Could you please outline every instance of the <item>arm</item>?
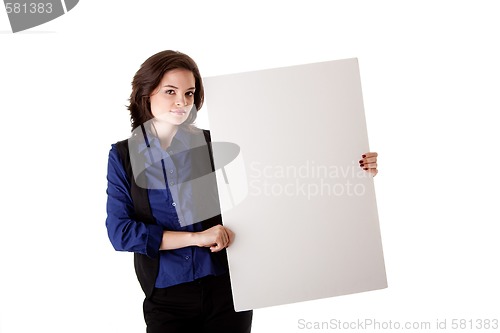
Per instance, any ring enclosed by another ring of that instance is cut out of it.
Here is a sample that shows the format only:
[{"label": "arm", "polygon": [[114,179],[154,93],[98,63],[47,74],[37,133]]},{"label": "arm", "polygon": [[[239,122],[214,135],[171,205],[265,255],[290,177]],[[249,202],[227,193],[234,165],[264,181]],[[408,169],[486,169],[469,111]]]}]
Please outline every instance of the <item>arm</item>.
[{"label": "arm", "polygon": [[211,252],[217,252],[230,245],[235,235],[227,228],[221,225],[217,225],[206,230],[198,232],[167,231],[163,231],[162,243],[161,241],[160,250],[170,250],[189,246],[210,247]]},{"label": "arm", "polygon": [[132,219],[134,211],[133,203],[130,193],[130,183],[122,164],[116,147],[113,146],[109,153],[107,179],[108,183],[107,190],[107,212],[106,225],[109,238],[114,248],[118,251],[126,251],[144,254],[153,257],[157,256],[162,238],[163,228],[158,225],[147,224],[143,222]]}]

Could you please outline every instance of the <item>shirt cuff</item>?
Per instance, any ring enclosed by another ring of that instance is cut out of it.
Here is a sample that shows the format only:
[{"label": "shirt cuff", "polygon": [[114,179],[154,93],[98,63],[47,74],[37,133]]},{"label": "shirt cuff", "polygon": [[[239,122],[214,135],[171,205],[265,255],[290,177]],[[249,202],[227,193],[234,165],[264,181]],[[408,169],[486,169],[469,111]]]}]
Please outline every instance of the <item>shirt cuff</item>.
[{"label": "shirt cuff", "polygon": [[158,225],[149,224],[147,225],[148,231],[148,239],[146,245],[146,255],[151,258],[155,258],[158,256],[161,243],[163,235],[163,229],[162,227]]}]

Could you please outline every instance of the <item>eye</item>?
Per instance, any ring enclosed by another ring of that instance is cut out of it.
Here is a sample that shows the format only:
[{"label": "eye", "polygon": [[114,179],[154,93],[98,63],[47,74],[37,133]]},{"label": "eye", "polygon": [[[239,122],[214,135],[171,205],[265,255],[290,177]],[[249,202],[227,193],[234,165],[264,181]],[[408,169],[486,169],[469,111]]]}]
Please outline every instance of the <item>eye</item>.
[{"label": "eye", "polygon": [[186,96],[191,97],[195,96],[194,95],[194,92],[192,91],[188,91],[186,94]]},{"label": "eye", "polygon": [[168,89],[170,90],[166,90],[165,93],[171,95],[175,94],[175,91],[172,89]]}]

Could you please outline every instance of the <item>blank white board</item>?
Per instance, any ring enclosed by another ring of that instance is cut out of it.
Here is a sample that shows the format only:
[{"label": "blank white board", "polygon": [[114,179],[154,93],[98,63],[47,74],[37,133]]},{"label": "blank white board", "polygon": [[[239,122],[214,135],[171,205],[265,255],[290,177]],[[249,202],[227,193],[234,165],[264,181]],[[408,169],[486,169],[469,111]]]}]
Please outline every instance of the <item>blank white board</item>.
[{"label": "blank white board", "polygon": [[[218,171],[217,176],[220,192],[239,193],[239,198],[230,209],[223,209],[223,224],[234,231],[236,236],[233,244],[227,249],[235,309],[239,311],[380,289],[387,286],[373,178],[359,167],[360,158],[369,148],[357,58],[204,78],[207,111],[213,142],[232,142],[240,147],[235,173],[227,164],[225,179]],[[214,145],[215,162],[220,159]]]}]

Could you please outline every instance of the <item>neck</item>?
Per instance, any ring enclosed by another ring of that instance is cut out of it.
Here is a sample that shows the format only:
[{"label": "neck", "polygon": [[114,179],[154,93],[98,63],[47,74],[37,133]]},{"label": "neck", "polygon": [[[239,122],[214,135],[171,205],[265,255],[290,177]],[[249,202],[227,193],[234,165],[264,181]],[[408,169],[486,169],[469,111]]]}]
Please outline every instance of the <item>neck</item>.
[{"label": "neck", "polygon": [[155,133],[158,137],[160,141],[161,147],[166,150],[171,144],[173,138],[177,132],[179,126],[166,122],[159,121],[155,118],[152,123],[152,127],[153,133]]}]

